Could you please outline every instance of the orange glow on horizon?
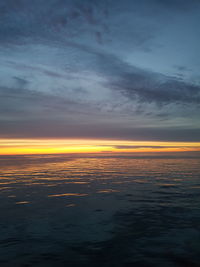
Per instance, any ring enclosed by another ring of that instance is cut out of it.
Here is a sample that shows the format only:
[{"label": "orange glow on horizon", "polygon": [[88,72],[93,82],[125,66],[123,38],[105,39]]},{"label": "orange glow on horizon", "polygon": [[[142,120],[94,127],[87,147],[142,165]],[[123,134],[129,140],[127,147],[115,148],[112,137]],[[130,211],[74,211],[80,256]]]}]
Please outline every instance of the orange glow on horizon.
[{"label": "orange glow on horizon", "polygon": [[143,152],[172,152],[195,151],[200,151],[200,142],[171,142],[149,141],[136,141],[114,140],[106,140],[84,139],[0,139],[0,155],[9,155],[32,154],[51,154],[74,153],[120,153]]}]

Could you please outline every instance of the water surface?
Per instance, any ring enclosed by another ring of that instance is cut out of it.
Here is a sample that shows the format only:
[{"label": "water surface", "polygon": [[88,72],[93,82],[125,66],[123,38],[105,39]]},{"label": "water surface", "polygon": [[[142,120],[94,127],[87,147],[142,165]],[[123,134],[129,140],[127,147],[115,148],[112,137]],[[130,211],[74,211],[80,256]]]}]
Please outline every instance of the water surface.
[{"label": "water surface", "polygon": [[179,154],[123,155],[91,155],[5,156],[0,156],[0,266],[200,266],[200,156],[196,155]]}]

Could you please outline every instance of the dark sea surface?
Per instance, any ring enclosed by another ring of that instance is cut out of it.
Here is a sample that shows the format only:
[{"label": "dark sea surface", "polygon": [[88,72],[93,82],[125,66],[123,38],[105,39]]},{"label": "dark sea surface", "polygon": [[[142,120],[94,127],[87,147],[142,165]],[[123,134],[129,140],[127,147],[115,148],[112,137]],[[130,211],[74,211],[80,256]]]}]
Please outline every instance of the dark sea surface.
[{"label": "dark sea surface", "polygon": [[9,266],[15,267],[22,266],[96,266],[100,267],[131,266],[200,266],[200,154],[162,154],[113,155],[60,155],[26,156],[0,156],[0,267]]}]

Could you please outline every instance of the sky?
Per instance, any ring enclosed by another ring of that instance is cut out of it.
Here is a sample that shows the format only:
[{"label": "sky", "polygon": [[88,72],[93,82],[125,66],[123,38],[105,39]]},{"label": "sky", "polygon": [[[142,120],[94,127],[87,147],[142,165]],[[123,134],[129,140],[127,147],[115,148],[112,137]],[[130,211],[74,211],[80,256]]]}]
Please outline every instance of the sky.
[{"label": "sky", "polygon": [[20,139],[84,139],[141,141],[176,142],[200,142],[200,0],[194,0],[50,0],[0,0],[0,139],[5,141]]}]

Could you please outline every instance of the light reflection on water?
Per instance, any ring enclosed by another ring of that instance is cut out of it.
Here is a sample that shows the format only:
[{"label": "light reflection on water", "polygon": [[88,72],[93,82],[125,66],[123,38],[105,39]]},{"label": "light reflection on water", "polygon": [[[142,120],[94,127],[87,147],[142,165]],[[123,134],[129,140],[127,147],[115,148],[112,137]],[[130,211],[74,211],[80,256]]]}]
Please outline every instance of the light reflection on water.
[{"label": "light reflection on water", "polygon": [[0,266],[43,266],[134,266],[186,266],[199,266],[200,260],[200,158],[196,157],[152,156],[97,156],[93,155],[75,156],[52,155],[50,156],[32,156],[0,157],[0,209],[1,213],[0,228],[0,249],[2,253],[0,257]]}]

